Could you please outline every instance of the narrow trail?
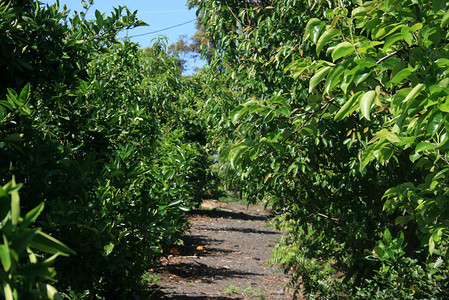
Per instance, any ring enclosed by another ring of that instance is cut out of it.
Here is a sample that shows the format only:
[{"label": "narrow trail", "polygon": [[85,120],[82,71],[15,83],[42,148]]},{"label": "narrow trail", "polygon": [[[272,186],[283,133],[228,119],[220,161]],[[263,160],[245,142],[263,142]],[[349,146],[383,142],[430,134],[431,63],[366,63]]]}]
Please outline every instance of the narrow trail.
[{"label": "narrow trail", "polygon": [[179,254],[162,259],[157,267],[150,272],[161,276],[157,290],[149,299],[274,299],[292,299],[291,294],[283,289],[290,279],[283,274],[275,271],[275,267],[267,264],[271,251],[283,233],[266,226],[269,214],[261,205],[248,208],[244,205],[236,203],[223,203],[212,200],[208,200],[203,204],[202,208],[191,213],[189,219],[193,224],[189,233],[184,236],[185,245],[179,249]]}]

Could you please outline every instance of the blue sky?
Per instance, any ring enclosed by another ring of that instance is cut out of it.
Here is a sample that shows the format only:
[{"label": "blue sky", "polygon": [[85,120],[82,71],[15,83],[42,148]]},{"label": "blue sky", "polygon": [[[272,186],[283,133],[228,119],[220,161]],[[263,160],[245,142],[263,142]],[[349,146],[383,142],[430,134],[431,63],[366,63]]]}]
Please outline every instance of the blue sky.
[{"label": "blue sky", "polygon": [[[139,43],[142,48],[150,46],[155,38],[162,34],[169,39],[169,44],[177,41],[181,35],[186,35],[189,39],[195,32],[196,11],[193,9],[189,10],[186,4],[187,0],[136,0],[130,1],[108,0],[96,0],[90,9],[87,17],[94,17],[95,10],[99,10],[100,12],[109,14],[114,9],[112,7],[125,6],[131,11],[137,10],[139,19],[150,25],[129,30],[127,34],[131,37],[138,35],[144,35],[130,39]],[[68,9],[75,11],[83,11],[81,0],[59,0],[60,5],[66,4]],[[191,73],[194,66],[201,66],[205,63],[201,61],[189,61],[187,73]],[[47,0],[46,3],[53,4],[56,0]],[[147,34],[155,31],[159,33]],[[123,33],[124,38],[127,33]],[[169,29],[166,28],[173,27]]]}]

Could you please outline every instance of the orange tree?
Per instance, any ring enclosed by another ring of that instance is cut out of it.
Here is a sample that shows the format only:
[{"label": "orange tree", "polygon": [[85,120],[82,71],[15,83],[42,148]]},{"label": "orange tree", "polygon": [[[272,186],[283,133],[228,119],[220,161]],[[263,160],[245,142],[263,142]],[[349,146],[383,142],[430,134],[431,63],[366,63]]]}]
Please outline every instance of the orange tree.
[{"label": "orange tree", "polygon": [[[55,5],[45,6],[36,0],[21,1],[0,1],[0,38],[3,51],[0,56],[1,79],[0,88],[0,182],[6,184],[13,176],[24,185],[21,191],[22,204],[27,211],[44,202],[46,207],[37,223],[46,232],[55,236],[75,251],[76,255],[59,259],[54,266],[57,272],[57,288],[73,298],[127,298],[135,296],[142,290],[141,277],[153,259],[180,241],[179,234],[186,225],[184,215],[190,206],[197,205],[204,185],[203,176],[206,172],[204,142],[200,135],[202,124],[188,110],[190,98],[183,96],[184,85],[178,59],[168,54],[163,41],[157,42],[150,50],[141,50],[137,44],[115,38],[119,30],[144,25],[136,19],[136,13],[119,6],[109,16],[96,10],[94,20],[85,20],[86,12],[70,14],[68,10]],[[53,279],[44,268],[39,278]]]},{"label": "orange tree", "polygon": [[274,1],[232,1],[192,0],[211,39],[218,48],[210,64],[212,81],[221,89],[219,93],[208,93],[205,97],[204,112],[222,117],[211,120],[221,138],[222,147],[221,158],[227,164],[232,180],[246,193],[250,200],[265,199],[275,207],[282,210],[281,224],[288,232],[274,252],[273,261],[278,262],[288,272],[293,270],[292,286],[311,295],[334,298],[390,298],[441,297],[447,294],[447,183],[446,87],[447,53],[447,38],[445,30],[449,19],[445,2],[395,1],[328,1],[324,2]]}]

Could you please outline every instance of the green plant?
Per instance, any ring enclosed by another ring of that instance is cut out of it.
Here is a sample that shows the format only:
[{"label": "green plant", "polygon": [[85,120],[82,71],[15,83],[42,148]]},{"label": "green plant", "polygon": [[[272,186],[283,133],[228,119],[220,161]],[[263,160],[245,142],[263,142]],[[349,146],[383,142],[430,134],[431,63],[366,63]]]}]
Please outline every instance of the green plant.
[{"label": "green plant", "polygon": [[222,291],[224,292],[224,293],[228,295],[239,294],[241,293],[241,289],[239,287],[232,284],[230,285]]},{"label": "green plant", "polygon": [[[410,1],[328,1],[324,2],[274,1],[247,2],[210,0],[200,1],[192,0],[191,5],[197,5],[200,19],[217,50],[211,58],[203,93],[201,109],[212,129],[213,141],[219,150],[220,165],[229,185],[240,189],[250,202],[265,200],[283,215],[281,226],[289,230],[274,255],[286,273],[293,271],[291,286],[305,294],[326,298],[354,297],[358,288],[364,289],[386,263],[367,259],[387,229],[400,240],[401,232],[404,236],[404,256],[391,261],[390,267],[399,271],[405,265],[424,270],[414,282],[406,282],[408,292],[415,285],[432,286],[444,298],[447,269],[447,183],[447,93],[448,10],[445,1],[422,2]],[[438,256],[444,261],[436,270],[440,277],[427,280],[424,276]],[[387,253],[398,251],[395,243],[384,244]],[[422,289],[421,297],[433,297],[431,289]]]},{"label": "green plant", "polygon": [[[25,209],[31,209],[45,200],[46,208],[37,224],[47,232],[58,237],[78,253],[77,257],[64,257],[55,263],[58,274],[57,288],[72,298],[88,298],[134,297],[145,289],[140,278],[154,259],[180,241],[181,232],[187,225],[184,215],[190,208],[200,203],[208,172],[208,158],[205,148],[202,119],[196,118],[189,94],[194,93],[183,83],[178,59],[168,53],[163,39],[158,40],[150,49],[141,49],[134,42],[118,40],[117,33],[121,30],[143,25],[136,17],[136,13],[121,7],[115,8],[110,15],[96,11],[94,20],[87,20],[86,16],[90,3],[84,2],[86,11],[70,13],[57,4],[45,6],[35,0],[0,2],[0,40],[5,50],[0,56],[1,76],[6,76],[0,85],[0,93],[7,96],[0,102],[0,182],[6,183],[13,174],[26,186],[20,191]],[[188,90],[187,97],[180,91]]]},{"label": "green plant", "polygon": [[243,289],[242,293],[247,296],[252,297],[257,297],[257,298],[262,300],[266,299],[266,292],[262,290],[255,290],[249,285],[244,289]]},{"label": "green plant", "polygon": [[44,203],[39,204],[38,206],[26,213],[24,217],[20,217],[20,200],[18,192],[22,185],[17,185],[14,179],[0,189],[0,230],[2,237],[2,242],[0,242],[0,258],[2,266],[0,270],[0,278],[2,287],[0,294],[6,300],[21,299],[62,299],[56,288],[50,283],[55,281],[55,277],[56,273],[53,266],[59,256],[77,255],[76,253],[55,238],[43,232],[41,228],[35,226],[35,221],[44,209]]},{"label": "green plant", "polygon": [[162,278],[162,276],[158,274],[152,274],[148,272],[142,275],[142,281],[146,284],[157,284]]}]

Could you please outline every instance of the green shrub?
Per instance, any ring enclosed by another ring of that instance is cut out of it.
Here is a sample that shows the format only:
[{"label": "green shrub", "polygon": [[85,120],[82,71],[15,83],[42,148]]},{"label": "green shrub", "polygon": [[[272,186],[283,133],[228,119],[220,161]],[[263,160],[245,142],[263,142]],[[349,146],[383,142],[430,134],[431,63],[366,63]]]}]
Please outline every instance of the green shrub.
[{"label": "green shrub", "polygon": [[44,7],[36,1],[22,1],[0,2],[2,15],[0,39],[3,47],[13,49],[0,55],[0,68],[18,80],[1,82],[0,92],[7,95],[7,100],[0,103],[0,182],[14,175],[26,186],[20,191],[25,208],[29,209],[45,201],[47,207],[38,224],[75,250],[78,256],[61,258],[55,265],[58,275],[58,289],[75,298],[108,298],[136,296],[145,289],[140,279],[150,263],[173,245],[180,242],[180,234],[187,225],[184,215],[187,210],[198,203],[205,184],[203,177],[209,165],[204,162],[205,153],[200,142],[201,120],[197,119],[195,124],[188,122],[188,115],[179,123],[179,118],[191,104],[188,97],[182,98],[179,91],[183,89],[178,59],[168,54],[163,40],[156,42],[152,48],[144,50],[133,42],[117,40],[116,35],[122,29],[142,25],[131,12],[122,7],[116,8],[109,17],[97,11],[95,20],[85,20],[86,12],[74,13],[70,18],[66,9],[60,10],[57,4]]},{"label": "green shrub", "polygon": [[0,270],[0,278],[2,287],[0,294],[3,298],[8,300],[19,299],[62,299],[55,287],[49,283],[55,282],[55,277],[56,273],[53,266],[59,256],[77,255],[76,253],[65,245],[51,236],[43,232],[41,228],[35,227],[35,221],[44,209],[44,203],[39,204],[38,206],[26,213],[24,217],[20,217],[20,200],[18,191],[22,186],[16,184],[14,179],[0,189],[0,230],[2,237],[0,244],[0,258],[2,266]]}]

